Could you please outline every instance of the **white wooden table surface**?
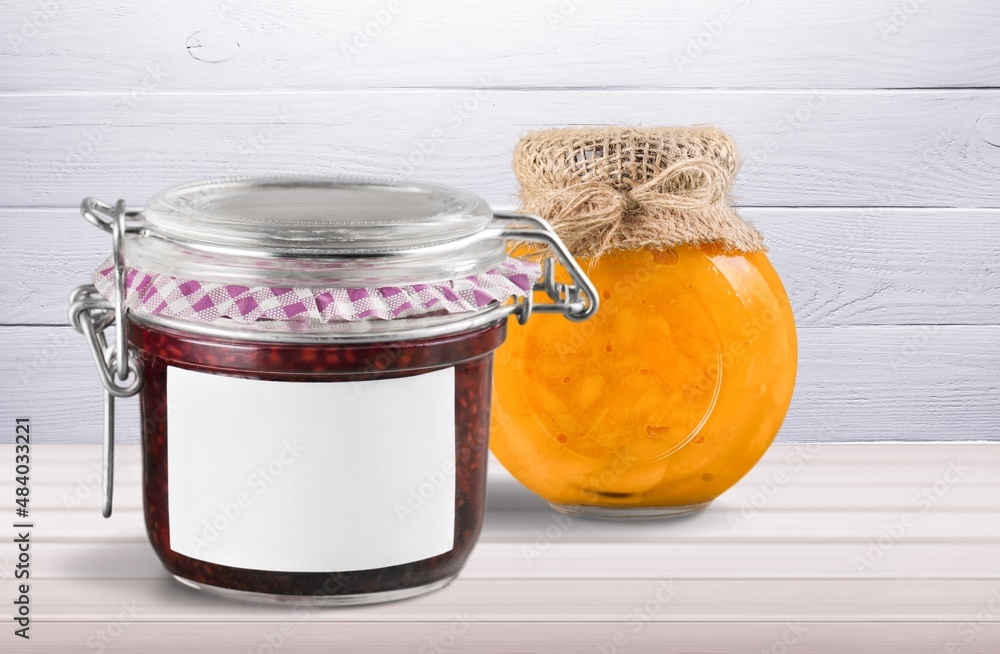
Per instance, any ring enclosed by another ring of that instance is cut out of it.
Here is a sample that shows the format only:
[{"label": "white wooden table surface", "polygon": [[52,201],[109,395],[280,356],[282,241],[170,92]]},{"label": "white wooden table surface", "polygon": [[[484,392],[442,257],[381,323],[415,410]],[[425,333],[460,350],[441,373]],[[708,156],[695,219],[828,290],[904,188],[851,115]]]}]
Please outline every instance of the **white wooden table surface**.
[{"label": "white wooden table surface", "polygon": [[[37,445],[33,447],[31,601],[31,641],[15,638],[9,618],[0,637],[1,652],[141,651],[146,652],[404,651],[437,652],[681,651],[686,652],[998,652],[1000,642],[1000,444],[891,444],[776,445],[744,480],[700,515],[671,521],[619,524],[558,517],[493,464],[486,524],[478,545],[461,577],[445,590],[412,600],[369,607],[313,610],[241,604],[199,594],[170,580],[146,540],[142,517],[138,446],[120,446],[115,514],[105,522],[99,511],[99,447],[91,445]],[[9,608],[15,595],[15,553],[9,518],[0,550],[0,600]],[[13,517],[13,474],[1,477],[0,492]],[[13,471],[13,447],[3,447],[0,468]]]}]

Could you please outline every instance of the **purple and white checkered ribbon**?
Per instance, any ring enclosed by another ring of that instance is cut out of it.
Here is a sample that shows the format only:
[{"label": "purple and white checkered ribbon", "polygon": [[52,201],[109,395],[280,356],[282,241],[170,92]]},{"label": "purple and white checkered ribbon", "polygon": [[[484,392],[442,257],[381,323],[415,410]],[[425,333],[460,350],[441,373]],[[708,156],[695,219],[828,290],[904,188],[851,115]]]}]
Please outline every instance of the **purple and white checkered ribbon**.
[{"label": "purple and white checkered ribbon", "polygon": [[[423,315],[480,311],[492,304],[506,302],[509,298],[526,296],[541,275],[541,267],[535,263],[514,258],[509,258],[495,268],[479,275],[433,284],[418,284],[400,287],[338,288],[253,287],[191,280],[128,268],[125,279],[125,303],[128,308],[141,314],[165,316],[211,322],[227,319],[242,323],[251,323],[262,320],[319,322],[323,323],[377,319],[386,320]],[[93,281],[101,294],[110,300],[113,295],[114,270],[110,259],[95,272]]]}]

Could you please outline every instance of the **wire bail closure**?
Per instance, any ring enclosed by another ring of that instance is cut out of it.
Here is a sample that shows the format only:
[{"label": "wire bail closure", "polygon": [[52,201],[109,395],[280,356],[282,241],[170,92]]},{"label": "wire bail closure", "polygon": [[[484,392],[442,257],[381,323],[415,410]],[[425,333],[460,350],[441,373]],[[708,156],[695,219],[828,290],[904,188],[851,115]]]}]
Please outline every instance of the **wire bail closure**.
[{"label": "wire bail closure", "polygon": [[[134,395],[141,389],[144,380],[136,350],[127,346],[127,309],[125,303],[125,268],[124,245],[125,233],[142,231],[141,212],[127,211],[124,200],[119,200],[114,208],[93,198],[86,198],[81,205],[81,212],[86,220],[112,234],[115,291],[113,303],[104,299],[93,285],[84,285],[76,288],[70,295],[69,319],[74,328],[86,337],[104,389],[104,415],[105,421],[102,469],[103,477],[102,512],[105,519],[111,516],[113,499],[115,411],[114,400]],[[114,343],[109,347],[104,331],[113,324],[115,329]]]},{"label": "wire bail closure", "polygon": [[599,296],[596,288],[547,221],[540,217],[530,214],[508,213],[494,213],[494,220],[511,225],[502,229],[500,233],[502,238],[509,240],[546,244],[570,275],[573,282],[569,284],[556,282],[554,261],[551,257],[545,259],[542,279],[534,286],[534,291],[544,291],[552,303],[535,303],[530,292],[514,305],[512,313],[516,314],[520,324],[525,324],[533,312],[544,313],[562,313],[568,320],[581,321],[591,317],[599,307]]}]

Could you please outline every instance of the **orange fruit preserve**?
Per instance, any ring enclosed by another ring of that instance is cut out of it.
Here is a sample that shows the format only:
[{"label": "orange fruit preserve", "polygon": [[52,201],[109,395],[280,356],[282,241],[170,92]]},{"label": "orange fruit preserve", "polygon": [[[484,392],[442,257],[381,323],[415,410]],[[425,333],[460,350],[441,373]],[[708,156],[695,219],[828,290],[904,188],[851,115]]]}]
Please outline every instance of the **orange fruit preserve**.
[{"label": "orange fruit preserve", "polygon": [[792,396],[797,364],[796,334],[789,302],[778,276],[763,252],[728,252],[715,245],[685,245],[673,249],[620,251],[583,263],[601,294],[601,308],[591,320],[576,324],[546,316],[512,332],[496,356],[491,441],[492,452],[517,479],[562,511],[609,517],[652,517],[697,511],[735,483],[759,460],[779,430]]}]

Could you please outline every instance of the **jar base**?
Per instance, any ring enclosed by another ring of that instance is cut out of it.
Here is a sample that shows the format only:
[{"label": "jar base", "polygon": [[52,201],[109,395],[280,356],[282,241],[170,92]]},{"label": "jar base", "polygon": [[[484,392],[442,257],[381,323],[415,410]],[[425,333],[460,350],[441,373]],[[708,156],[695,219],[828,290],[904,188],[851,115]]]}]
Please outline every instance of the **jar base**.
[{"label": "jar base", "polygon": [[573,517],[590,519],[613,520],[651,520],[680,517],[697,513],[705,509],[712,502],[706,502],[698,504],[664,507],[619,507],[584,505],[573,505],[550,503],[551,507],[558,512]]},{"label": "jar base", "polygon": [[289,604],[306,603],[315,607],[354,606],[398,601],[415,597],[442,589],[450,584],[458,575],[454,575],[427,585],[390,591],[363,594],[341,595],[287,595],[252,592],[221,587],[195,582],[176,575],[171,575],[175,580],[185,586],[205,593],[246,602],[276,604]]}]

